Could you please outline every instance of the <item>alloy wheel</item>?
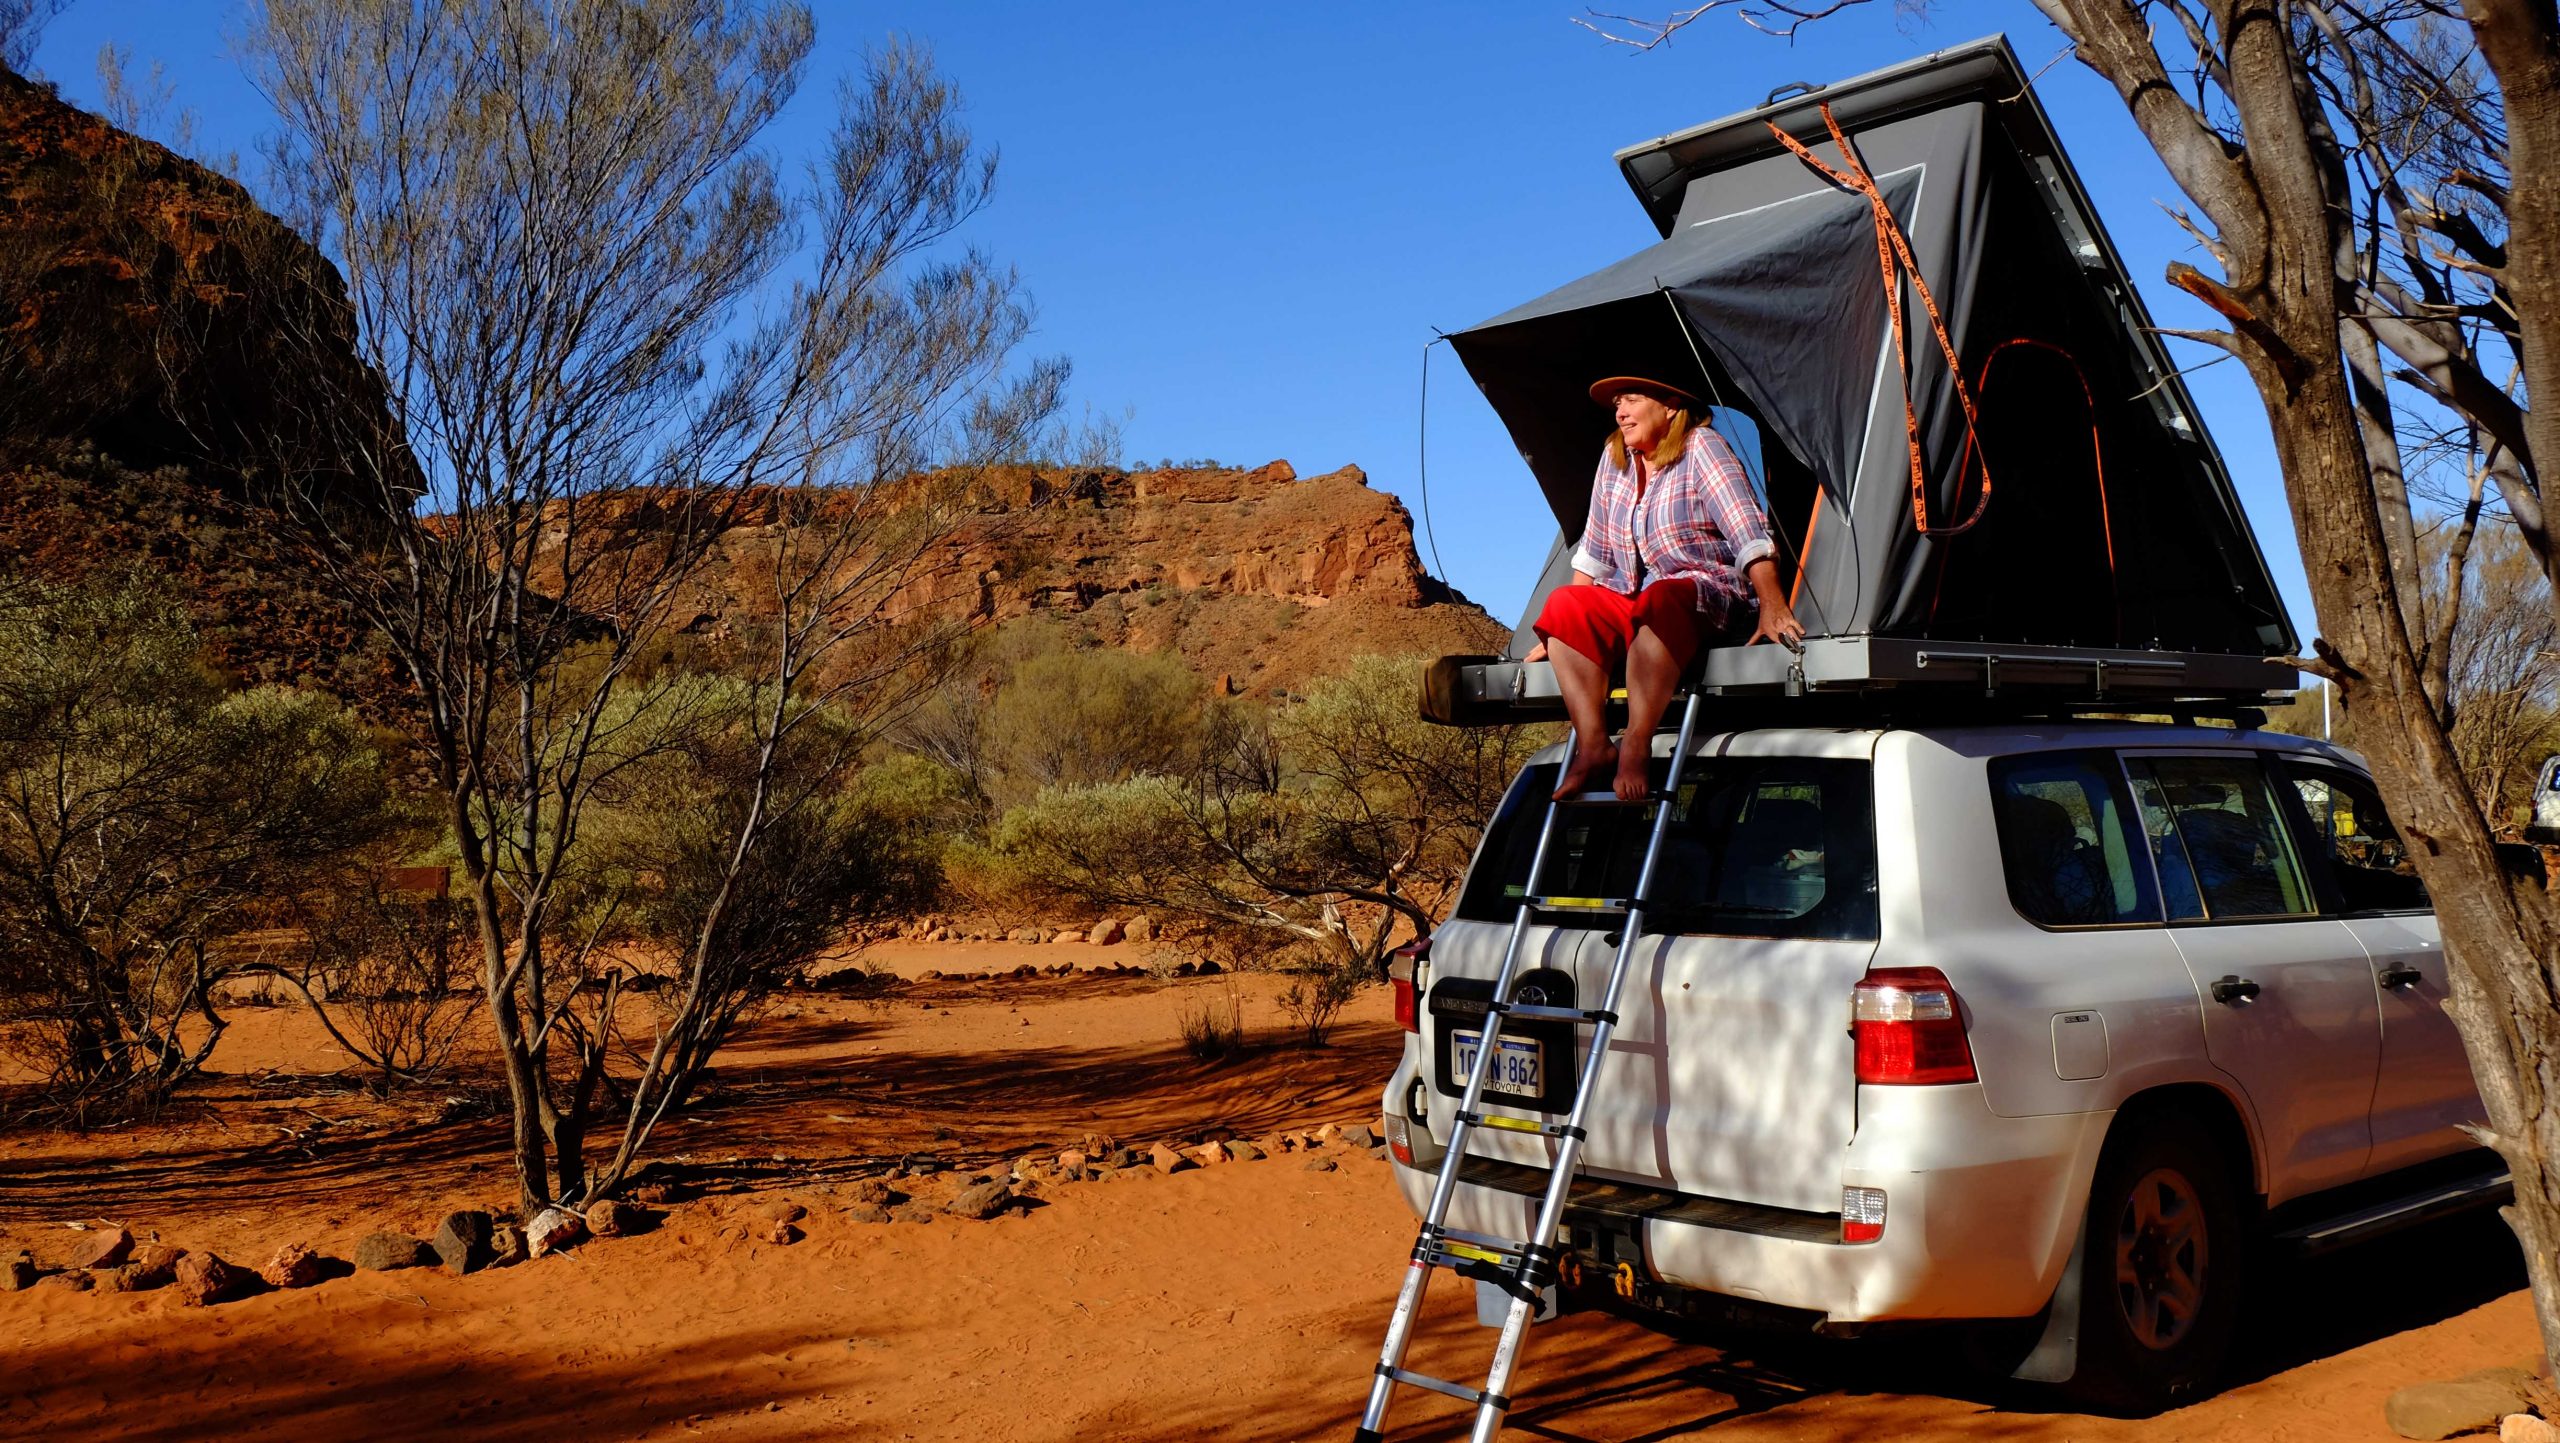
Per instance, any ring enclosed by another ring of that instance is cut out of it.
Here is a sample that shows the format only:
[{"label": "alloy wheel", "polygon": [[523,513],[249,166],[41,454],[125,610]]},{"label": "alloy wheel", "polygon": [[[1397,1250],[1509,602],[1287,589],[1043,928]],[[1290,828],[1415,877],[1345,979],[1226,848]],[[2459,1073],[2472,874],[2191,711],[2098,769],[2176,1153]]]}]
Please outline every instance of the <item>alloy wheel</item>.
[{"label": "alloy wheel", "polygon": [[2166,1350],[2179,1344],[2195,1324],[2203,1303],[2208,1259],[2205,1209],[2192,1181],[2176,1169],[2158,1168],[2144,1175],[2130,1190],[2116,1228],[2115,1275],[2117,1300],[2135,1340],[2148,1349]]}]

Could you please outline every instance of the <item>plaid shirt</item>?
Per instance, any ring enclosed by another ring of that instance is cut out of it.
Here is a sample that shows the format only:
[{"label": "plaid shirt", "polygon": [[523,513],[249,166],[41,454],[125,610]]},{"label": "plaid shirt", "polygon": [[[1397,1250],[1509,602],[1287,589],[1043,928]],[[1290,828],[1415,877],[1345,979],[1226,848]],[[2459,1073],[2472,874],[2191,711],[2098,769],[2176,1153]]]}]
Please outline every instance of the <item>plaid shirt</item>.
[{"label": "plaid shirt", "polygon": [[1697,605],[1711,632],[1722,628],[1738,608],[1756,608],[1756,599],[1743,574],[1751,563],[1776,551],[1746,472],[1724,437],[1701,423],[1690,428],[1680,459],[1640,484],[1642,461],[1631,453],[1627,468],[1614,467],[1605,448],[1595,475],[1589,519],[1573,560],[1574,568],[1620,594],[1634,595],[1655,580],[1684,576],[1696,581]]}]

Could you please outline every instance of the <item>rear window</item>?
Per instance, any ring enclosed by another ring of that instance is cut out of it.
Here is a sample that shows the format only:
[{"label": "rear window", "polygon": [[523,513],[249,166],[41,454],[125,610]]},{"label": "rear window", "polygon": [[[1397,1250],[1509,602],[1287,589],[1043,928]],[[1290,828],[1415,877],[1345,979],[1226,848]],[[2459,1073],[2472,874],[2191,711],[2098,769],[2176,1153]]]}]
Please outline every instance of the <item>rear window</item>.
[{"label": "rear window", "polygon": [[2135,828],[2120,769],[2111,753],[2037,753],[1993,762],[1991,776],[2004,869],[2013,904],[2026,918],[2047,926],[2108,926],[2161,921],[2152,865]]},{"label": "rear window", "polygon": [[[1871,766],[1864,761],[1791,758],[1692,760],[1685,768],[1656,878],[1648,932],[1872,940],[1879,934]],[[1550,897],[1626,898],[1636,886],[1653,818],[1648,808],[1577,807],[1564,812],[1540,887]],[[1461,919],[1512,922],[1523,897],[1558,767],[1530,766],[1515,783],[1494,820],[1456,912]],[[1573,912],[1543,913],[1545,920],[1571,924]],[[1616,918],[1601,916],[1588,925],[1612,927]],[[1668,762],[1656,762],[1656,783],[1664,780]]]}]

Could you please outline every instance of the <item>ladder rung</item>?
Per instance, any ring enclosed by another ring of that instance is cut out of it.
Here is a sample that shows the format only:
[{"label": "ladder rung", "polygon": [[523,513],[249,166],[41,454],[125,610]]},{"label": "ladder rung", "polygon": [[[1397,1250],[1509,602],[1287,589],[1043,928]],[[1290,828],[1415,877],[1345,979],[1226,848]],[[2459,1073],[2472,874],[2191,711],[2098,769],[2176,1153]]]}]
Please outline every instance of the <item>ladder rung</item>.
[{"label": "ladder rung", "polygon": [[1479,1126],[1501,1131],[1557,1137],[1587,1138],[1587,1131],[1574,1125],[1461,1111],[1455,1115],[1458,1121],[1473,1126]]},{"label": "ladder rung", "polygon": [[1557,806],[1583,807],[1642,806],[1665,800],[1671,795],[1668,791],[1649,789],[1642,798],[1632,800],[1619,797],[1614,791],[1596,791],[1567,794],[1553,799]]},{"label": "ladder rung", "polygon": [[1435,1267],[1459,1268],[1463,1264],[1487,1264],[1500,1268],[1513,1266],[1518,1260],[1518,1253],[1444,1241],[1424,1243],[1419,1250],[1422,1260]]},{"label": "ladder rung", "polygon": [[1601,1009],[1584,1009],[1513,1003],[1494,1003],[1492,1009],[1510,1017],[1534,1021],[1564,1021],[1594,1023],[1605,1021],[1614,1026],[1619,1025],[1619,1016],[1613,1011]]},{"label": "ladder rung", "polygon": [[1506,1413],[1509,1408],[1509,1399],[1485,1391],[1397,1367],[1381,1366],[1377,1371],[1397,1382],[1427,1389],[1478,1406],[1491,1402]]},{"label": "ladder rung", "polygon": [[1540,910],[1584,912],[1598,914],[1623,914],[1637,905],[1632,899],[1549,896],[1527,896],[1521,899],[1525,905]]},{"label": "ladder rung", "polygon": [[1512,1255],[1520,1255],[1528,1245],[1516,1241],[1441,1225],[1436,1228],[1437,1236],[1442,1239],[1458,1241],[1472,1246]]}]

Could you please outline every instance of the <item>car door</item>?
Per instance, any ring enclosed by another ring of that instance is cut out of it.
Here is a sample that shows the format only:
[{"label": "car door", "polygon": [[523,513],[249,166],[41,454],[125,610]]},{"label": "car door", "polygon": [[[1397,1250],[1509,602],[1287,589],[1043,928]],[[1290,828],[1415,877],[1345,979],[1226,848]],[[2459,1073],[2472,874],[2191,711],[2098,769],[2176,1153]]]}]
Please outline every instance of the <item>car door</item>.
[{"label": "car door", "polygon": [[2379,1066],[2381,1033],[2372,966],[2343,922],[2323,914],[2273,778],[2255,753],[2238,751],[2144,751],[2125,754],[2127,774],[2155,865],[2169,930],[2204,998],[2207,1056],[2238,1083],[2258,1121],[2271,1205],[2363,1176],[2371,1149],[2370,1111]]},{"label": "car door", "polygon": [[2380,1064],[2371,1112],[2372,1150],[2367,1171],[2382,1172],[2473,1147],[2459,1127],[2485,1117],[2468,1060],[2448,1012],[2449,988],[2437,919],[2370,780],[2343,767],[2288,756],[2277,763],[2301,801],[2305,852],[2324,885],[2327,904],[2363,948],[2375,977],[2381,1032]]}]

